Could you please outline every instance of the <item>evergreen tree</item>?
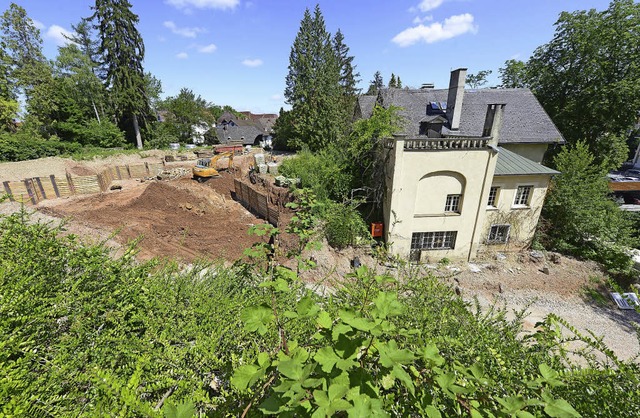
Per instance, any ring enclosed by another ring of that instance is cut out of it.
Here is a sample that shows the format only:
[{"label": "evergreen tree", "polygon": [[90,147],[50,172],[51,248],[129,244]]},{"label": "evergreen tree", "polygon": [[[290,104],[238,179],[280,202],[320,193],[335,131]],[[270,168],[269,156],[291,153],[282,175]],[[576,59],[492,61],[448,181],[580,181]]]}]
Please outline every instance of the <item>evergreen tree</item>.
[{"label": "evergreen tree", "polygon": [[306,146],[311,150],[317,150],[337,141],[341,132],[342,114],[341,105],[340,64],[332,46],[330,34],[326,30],[323,16],[317,4],[313,14],[306,9],[297,35],[292,46],[289,61],[289,72],[286,78],[285,99],[292,107],[292,117],[295,122],[294,137],[287,139],[288,145],[296,150]]},{"label": "evergreen tree", "polygon": [[396,83],[396,87],[398,88],[402,88],[403,86],[402,87],[402,82],[399,76],[397,76]]},{"label": "evergreen tree", "polygon": [[392,73],[388,85],[389,88],[397,88],[397,84],[396,77],[394,73]]},{"label": "evergreen tree", "polygon": [[343,128],[342,134],[345,138],[350,128],[350,122],[352,118],[359,90],[357,87],[359,73],[355,72],[355,67],[353,63],[354,57],[349,55],[349,48],[344,42],[344,36],[339,29],[333,39],[333,48],[337,59],[340,72],[340,76],[339,83],[341,91],[341,98],[340,110],[342,111],[341,124]]},{"label": "evergreen tree", "polygon": [[121,128],[135,136],[135,141],[137,148],[142,149],[142,140],[139,124],[139,117],[143,122],[149,113],[149,106],[145,91],[146,86],[142,64],[145,50],[143,40],[136,27],[139,20],[137,15],[132,12],[131,5],[128,0],[96,0],[91,19],[95,23],[99,33],[100,41],[99,51],[106,66],[106,72],[105,85],[110,89],[110,97],[115,108],[116,117]]},{"label": "evergreen tree", "polygon": [[380,71],[376,71],[373,79],[370,83],[369,88],[366,94],[367,95],[376,95],[379,90],[384,87],[384,83]]}]

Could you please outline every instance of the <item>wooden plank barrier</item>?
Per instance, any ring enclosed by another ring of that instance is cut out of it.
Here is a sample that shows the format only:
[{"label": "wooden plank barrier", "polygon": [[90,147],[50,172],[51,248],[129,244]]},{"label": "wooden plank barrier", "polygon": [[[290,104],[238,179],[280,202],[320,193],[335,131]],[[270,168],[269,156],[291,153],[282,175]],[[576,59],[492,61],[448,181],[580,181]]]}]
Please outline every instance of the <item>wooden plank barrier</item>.
[{"label": "wooden plank barrier", "polygon": [[72,190],[70,185],[69,182],[66,177],[64,178],[58,178],[54,177],[52,180],[52,185],[53,183],[58,190],[59,196],[60,197],[68,197],[72,195]]},{"label": "wooden plank barrier", "polygon": [[246,207],[277,227],[279,220],[279,212],[276,206],[269,206],[269,200],[267,194],[259,192],[245,182],[242,182],[237,179],[234,179],[234,186],[236,194],[236,198]]},{"label": "wooden plank barrier", "polygon": [[164,164],[162,163],[146,163],[147,167],[147,172],[148,170],[149,175],[154,177],[161,173],[164,169]]},{"label": "wooden plank barrier", "polygon": [[130,177],[134,179],[143,178],[148,177],[148,172],[146,164],[138,164],[134,165],[128,165]]},{"label": "wooden plank barrier", "polygon": [[10,200],[22,203],[32,203],[27,187],[24,181],[9,181],[5,183],[5,189],[8,188],[10,192]]},{"label": "wooden plank barrier", "polygon": [[93,175],[89,176],[74,176],[70,177],[73,185],[74,194],[83,194],[100,193],[101,189],[98,177],[97,175]]}]

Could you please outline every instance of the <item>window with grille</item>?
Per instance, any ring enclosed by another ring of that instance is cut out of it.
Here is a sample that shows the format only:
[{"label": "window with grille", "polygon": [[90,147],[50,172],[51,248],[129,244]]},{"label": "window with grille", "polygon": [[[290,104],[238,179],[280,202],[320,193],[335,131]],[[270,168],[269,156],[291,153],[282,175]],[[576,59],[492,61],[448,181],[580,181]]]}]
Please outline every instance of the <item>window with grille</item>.
[{"label": "window with grille", "polygon": [[509,238],[510,225],[506,224],[507,225],[492,225],[489,232],[487,243],[492,244],[507,243]]},{"label": "window with grille", "polygon": [[534,186],[518,186],[514,202],[514,206],[529,206],[532,192]]},{"label": "window with grille", "polygon": [[451,195],[447,195],[447,197],[445,205],[445,212],[449,212],[460,213],[460,207],[461,195],[459,194],[449,194]]},{"label": "window with grille", "polygon": [[457,231],[440,231],[438,232],[418,232],[412,234],[411,249],[414,250],[418,249],[429,250],[433,250],[454,249],[457,235]]},{"label": "window with grille", "polygon": [[490,189],[487,206],[494,208],[497,207],[497,204],[499,192],[500,188],[495,186],[490,188]]}]

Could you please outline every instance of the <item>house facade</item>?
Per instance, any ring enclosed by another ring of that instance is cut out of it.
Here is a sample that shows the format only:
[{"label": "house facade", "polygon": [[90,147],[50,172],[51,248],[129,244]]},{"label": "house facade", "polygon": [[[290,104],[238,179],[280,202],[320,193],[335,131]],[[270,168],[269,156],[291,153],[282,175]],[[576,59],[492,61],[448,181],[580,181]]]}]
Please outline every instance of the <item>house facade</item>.
[{"label": "house facade", "polygon": [[443,258],[471,260],[484,251],[518,249],[529,244],[533,237],[550,179],[557,172],[540,164],[549,145],[564,143],[563,138],[533,95],[528,89],[500,89],[464,90],[466,68],[452,71],[449,89],[388,89],[380,91],[376,99],[362,98],[357,110],[363,118],[370,115],[375,104],[399,107],[404,123],[402,131],[385,141],[386,157],[384,215],[385,237],[392,253],[415,260],[436,261]]}]

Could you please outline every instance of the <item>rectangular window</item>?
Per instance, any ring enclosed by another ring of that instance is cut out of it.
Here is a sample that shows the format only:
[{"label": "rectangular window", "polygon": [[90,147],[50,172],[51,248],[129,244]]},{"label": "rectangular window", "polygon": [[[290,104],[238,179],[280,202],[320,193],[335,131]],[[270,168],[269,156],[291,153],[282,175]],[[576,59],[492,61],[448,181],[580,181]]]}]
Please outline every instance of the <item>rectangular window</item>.
[{"label": "rectangular window", "polygon": [[488,238],[486,243],[492,244],[507,243],[509,238],[510,225],[506,224],[507,225],[492,225],[490,229]]},{"label": "rectangular window", "polygon": [[418,249],[433,250],[454,249],[457,235],[457,231],[441,231],[437,232],[420,232],[412,234],[411,249],[414,250]]},{"label": "rectangular window", "polygon": [[495,208],[497,207],[498,197],[500,188],[496,186],[490,188],[489,196],[487,205],[490,207]]},{"label": "rectangular window", "polygon": [[452,195],[447,195],[447,197],[445,207],[445,212],[449,212],[460,213],[460,207],[461,195],[457,194],[450,194]]},{"label": "rectangular window", "polygon": [[532,192],[534,186],[518,186],[514,202],[514,206],[529,206]]}]

